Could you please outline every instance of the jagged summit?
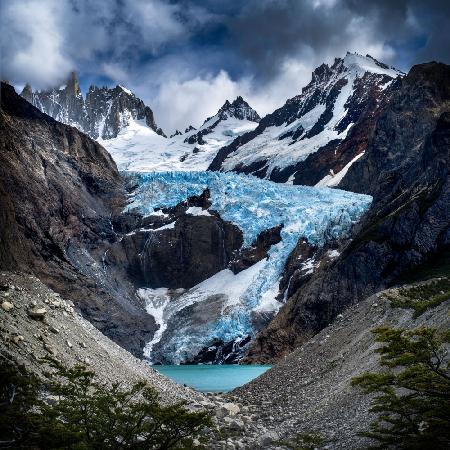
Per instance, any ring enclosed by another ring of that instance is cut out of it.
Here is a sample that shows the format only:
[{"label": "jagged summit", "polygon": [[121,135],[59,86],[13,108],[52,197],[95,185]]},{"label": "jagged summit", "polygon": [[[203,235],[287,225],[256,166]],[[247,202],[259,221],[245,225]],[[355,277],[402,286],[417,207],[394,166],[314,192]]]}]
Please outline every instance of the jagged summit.
[{"label": "jagged summit", "polygon": [[183,133],[177,129],[176,128],[175,132],[170,135],[170,138],[174,138],[173,137],[182,135]]},{"label": "jagged summit", "polygon": [[185,129],[184,133],[187,133],[191,131],[196,130],[196,128],[194,126],[190,125]]},{"label": "jagged summit", "polygon": [[134,121],[141,121],[148,127],[158,134],[165,137],[164,133],[156,124],[152,110],[146,105],[128,89],[121,85],[110,88],[91,85],[84,99],[83,97],[76,72],[72,72],[65,85],[55,89],[34,92],[29,84],[24,87],[21,96],[45,113],[59,121],[76,127],[95,139],[110,139],[116,137],[120,132]]},{"label": "jagged summit", "polygon": [[[250,133],[242,135],[228,146],[220,150],[210,167],[211,170],[239,171],[280,182],[292,182],[296,184],[313,184],[337,185],[353,162],[362,155],[377,113],[389,96],[390,87],[396,78],[403,76],[402,72],[378,61],[372,57],[349,52],[342,58],[336,58],[332,64],[321,64],[312,72],[311,81],[295,96],[286,101],[285,105],[260,120],[258,127]],[[358,129],[357,138],[352,142],[346,140],[355,134]]]},{"label": "jagged summit", "polygon": [[234,117],[240,120],[248,120],[256,122],[259,122],[261,119],[257,112],[244,100],[242,96],[238,96],[231,104],[227,99],[223,106],[219,110],[217,114],[222,120],[224,120],[229,117]]},{"label": "jagged summit", "polygon": [[71,95],[78,96],[82,95],[78,79],[77,73],[74,71],[72,71],[69,77],[65,88],[67,92],[71,94]]},{"label": "jagged summit", "polygon": [[89,120],[87,115],[83,97],[80,88],[76,72],[71,72],[66,82],[63,86],[49,90],[45,90],[33,92],[32,87],[27,83],[22,91],[21,96],[31,103],[43,112],[54,118],[60,122],[76,127],[82,131],[87,132]]}]

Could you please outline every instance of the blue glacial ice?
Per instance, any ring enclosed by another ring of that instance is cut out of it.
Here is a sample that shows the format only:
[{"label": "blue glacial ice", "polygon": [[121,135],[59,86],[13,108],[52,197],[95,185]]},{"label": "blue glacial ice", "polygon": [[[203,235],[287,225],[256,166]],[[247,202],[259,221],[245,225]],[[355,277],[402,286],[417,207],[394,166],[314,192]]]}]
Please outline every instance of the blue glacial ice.
[{"label": "blue glacial ice", "polygon": [[[136,209],[145,215],[151,215],[157,208],[174,206],[188,197],[201,194],[208,187],[210,191],[212,204],[210,209],[218,212],[222,218],[237,225],[243,231],[245,247],[251,245],[261,231],[283,224],[281,233],[282,241],[269,250],[269,259],[248,270],[248,274],[238,277],[223,271],[184,294],[175,304],[168,302],[169,308],[161,314],[165,329],[169,330],[168,324],[189,304],[207,302],[214,288],[220,289],[220,279],[228,276],[224,291],[214,293],[237,297],[222,308],[222,313],[201,328],[195,330],[195,325],[170,331],[174,335],[152,343],[146,355],[150,357],[151,349],[159,349],[160,354],[170,355],[164,362],[178,363],[210,343],[215,338],[227,342],[244,338],[249,335],[253,336],[259,330],[254,330],[251,318],[252,312],[263,311],[273,315],[281,304],[274,299],[278,294],[278,285],[286,261],[299,239],[306,239],[309,243],[320,247],[330,240],[346,237],[353,226],[370,205],[372,197],[334,189],[279,184],[249,176],[230,173],[208,172],[160,172],[133,174],[138,186],[126,209]],[[240,286],[233,287],[233,279]]]}]

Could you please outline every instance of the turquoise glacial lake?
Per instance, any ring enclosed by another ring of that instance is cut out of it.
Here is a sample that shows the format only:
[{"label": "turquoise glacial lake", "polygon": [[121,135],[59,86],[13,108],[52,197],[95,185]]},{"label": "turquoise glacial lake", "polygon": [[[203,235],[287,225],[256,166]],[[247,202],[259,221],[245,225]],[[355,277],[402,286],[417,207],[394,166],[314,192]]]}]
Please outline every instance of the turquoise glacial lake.
[{"label": "turquoise glacial lake", "polygon": [[154,365],[153,368],[162,374],[172,379],[179,384],[186,385],[200,392],[227,392],[252,380],[267,371],[272,366],[268,365]]}]

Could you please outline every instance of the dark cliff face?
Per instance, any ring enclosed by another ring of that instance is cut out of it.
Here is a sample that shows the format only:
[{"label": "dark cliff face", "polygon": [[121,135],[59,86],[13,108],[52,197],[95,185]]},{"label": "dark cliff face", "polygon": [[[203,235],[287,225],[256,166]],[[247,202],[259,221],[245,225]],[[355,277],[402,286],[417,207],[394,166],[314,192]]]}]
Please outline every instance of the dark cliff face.
[{"label": "dark cliff face", "polygon": [[379,90],[372,74],[368,74],[356,81],[354,94],[350,97],[346,105],[349,112],[339,126],[342,130],[352,123],[354,124],[349,131],[345,139],[341,140],[337,139],[332,141],[307,157],[304,161],[299,162],[291,171],[294,175],[293,183],[300,185],[315,185],[331,172],[337,174],[358,155],[365,152],[373,134],[379,115],[383,112],[399,85],[398,81],[392,83],[389,87],[382,91]]},{"label": "dark cliff face", "polygon": [[365,155],[351,167],[341,186],[348,189],[373,195],[374,201],[372,207],[354,232],[352,240],[343,246],[340,258],[322,266],[312,278],[291,295],[287,303],[265,331],[260,334],[248,354],[247,361],[270,361],[281,357],[328,324],[348,305],[354,303],[410,274],[427,267],[432,260],[448,253],[450,243],[450,66],[436,63],[414,66],[401,82],[391,101],[379,118]]},{"label": "dark cliff face", "polygon": [[156,288],[163,287],[171,289],[183,288],[188,289],[212,276],[227,267],[237,251],[241,248],[243,241],[242,231],[236,226],[225,221],[217,214],[202,216],[186,214],[188,207],[194,206],[205,208],[209,207],[209,193],[206,189],[203,195],[189,198],[175,207],[164,209],[165,217],[157,216],[144,217],[130,213],[119,216],[114,226],[117,231],[122,230],[122,238],[112,246],[104,262],[112,267],[122,267],[127,277],[138,287]]},{"label": "dark cliff face", "polygon": [[146,125],[159,134],[164,136],[163,132],[156,124],[152,110],[140,99],[126,89],[120,86],[113,88],[91,86],[84,100],[75,72],[72,73],[66,85],[58,89],[43,91],[33,92],[31,87],[27,84],[20,95],[42,111],[60,122],[74,126],[94,139],[108,139],[116,137],[121,130],[129,124],[131,119],[144,121]]},{"label": "dark cliff face", "polygon": [[73,301],[79,310],[104,333],[123,346],[137,354],[145,343],[153,334],[155,327],[153,319],[146,314],[140,302],[135,298],[131,285],[125,282],[117,287],[112,279],[97,269],[102,253],[116,238],[111,226],[111,218],[118,214],[125,202],[123,183],[109,154],[97,143],[76,129],[57,122],[17,95],[12,87],[1,83],[0,142],[0,269],[30,271],[55,290]]},{"label": "dark cliff face", "polygon": [[116,137],[123,127],[128,126],[130,119],[145,121],[146,125],[159,134],[164,135],[162,131],[156,124],[152,110],[133,94],[119,86],[112,88],[99,88],[95,86],[91,86],[86,96],[86,108],[88,116],[88,126],[87,133],[95,139],[99,138],[108,139]]}]

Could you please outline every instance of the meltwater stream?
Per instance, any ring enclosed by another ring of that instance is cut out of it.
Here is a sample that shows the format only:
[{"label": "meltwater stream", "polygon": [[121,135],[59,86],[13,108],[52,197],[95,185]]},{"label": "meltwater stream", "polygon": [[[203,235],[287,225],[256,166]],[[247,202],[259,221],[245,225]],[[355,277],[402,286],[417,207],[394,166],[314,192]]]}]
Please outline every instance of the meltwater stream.
[{"label": "meltwater stream", "polygon": [[152,367],[162,374],[172,379],[179,384],[187,385],[201,392],[228,392],[251,381],[272,367],[269,365],[156,365]]}]

